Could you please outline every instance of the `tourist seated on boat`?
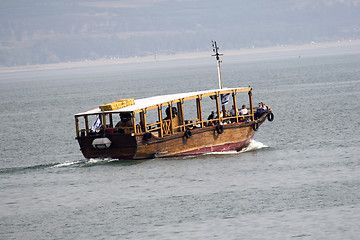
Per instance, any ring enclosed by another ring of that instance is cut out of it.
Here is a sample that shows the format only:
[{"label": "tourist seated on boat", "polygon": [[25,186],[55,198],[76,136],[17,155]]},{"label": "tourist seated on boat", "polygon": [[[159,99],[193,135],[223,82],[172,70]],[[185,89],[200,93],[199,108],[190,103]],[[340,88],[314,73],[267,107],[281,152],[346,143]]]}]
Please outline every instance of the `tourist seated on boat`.
[{"label": "tourist seated on boat", "polygon": [[213,110],[209,116],[208,116],[207,120],[210,120],[215,119],[215,114]]},{"label": "tourist seated on boat", "polygon": [[[247,107],[246,109],[246,105],[242,105],[242,107],[240,111],[239,112],[240,116],[244,116],[249,114],[247,113],[249,113]],[[240,118],[240,120],[241,122],[246,120],[248,119],[246,119],[244,117]]]},{"label": "tourist seated on boat", "polygon": [[261,117],[266,111],[267,113],[267,109],[264,103],[262,102],[260,102],[257,109],[256,113],[254,115],[255,119],[257,119]]},{"label": "tourist seated on boat", "polygon": [[220,111],[220,116],[216,115],[215,119],[220,119],[224,117],[223,111]]},{"label": "tourist seated on boat", "polygon": [[[229,119],[223,119],[231,116],[230,115],[227,111],[226,111],[224,107],[223,106],[223,110],[220,111],[220,119],[221,119],[223,124],[227,124],[231,122],[230,121]],[[219,116],[215,117],[218,118],[218,117]]]},{"label": "tourist seated on boat", "polygon": [[194,125],[190,123],[192,123],[192,121],[185,120],[186,129],[190,129],[190,130],[194,129]]},{"label": "tourist seated on boat", "polygon": [[242,109],[240,111],[240,115],[242,115],[243,116],[248,114],[248,108],[247,110],[246,105],[242,105]]},{"label": "tourist seated on boat", "polygon": [[223,106],[222,104],[222,112],[221,110],[222,114],[222,117],[226,118],[227,116],[228,118],[228,114],[227,111],[224,104]]},{"label": "tourist seated on boat", "polygon": [[213,111],[210,112],[212,113],[208,116],[207,120],[209,121],[207,125],[210,126],[211,126],[215,125],[213,121],[211,121],[211,120],[215,119],[215,112]]},{"label": "tourist seated on boat", "polygon": [[[168,107],[165,112],[166,114],[166,118],[164,118],[164,120],[168,120],[172,119],[170,117],[170,107]],[[177,115],[177,111],[176,107],[172,107],[172,118],[176,117]]]},{"label": "tourist seated on boat", "polygon": [[230,115],[232,116],[236,116],[236,113],[234,105],[232,105],[232,109],[230,111]]},{"label": "tourist seated on boat", "polygon": [[[123,127],[132,127],[132,118],[130,113],[120,113],[119,116],[120,114],[120,119],[121,119],[115,126],[116,128]],[[116,132],[123,133],[125,133],[124,129],[116,129]]]},{"label": "tourist seated on boat", "polygon": [[[232,117],[236,117],[236,111],[234,105],[232,105],[232,109],[230,111],[230,116]],[[230,118],[231,122],[236,122],[236,118],[231,118],[231,120]]]}]

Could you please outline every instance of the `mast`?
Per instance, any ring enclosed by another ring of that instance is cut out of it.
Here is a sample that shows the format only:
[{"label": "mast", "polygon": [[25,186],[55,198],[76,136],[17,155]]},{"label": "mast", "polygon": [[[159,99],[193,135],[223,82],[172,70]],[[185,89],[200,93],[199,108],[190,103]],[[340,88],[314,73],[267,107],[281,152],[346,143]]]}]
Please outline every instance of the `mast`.
[{"label": "mast", "polygon": [[221,56],[224,54],[219,54],[218,49],[219,51],[219,47],[217,45],[216,41],[212,41],[213,52],[215,53],[215,54],[211,56],[215,56],[217,61],[218,73],[219,84],[219,88],[222,89],[223,87],[221,77],[220,62],[221,62],[219,56]]}]

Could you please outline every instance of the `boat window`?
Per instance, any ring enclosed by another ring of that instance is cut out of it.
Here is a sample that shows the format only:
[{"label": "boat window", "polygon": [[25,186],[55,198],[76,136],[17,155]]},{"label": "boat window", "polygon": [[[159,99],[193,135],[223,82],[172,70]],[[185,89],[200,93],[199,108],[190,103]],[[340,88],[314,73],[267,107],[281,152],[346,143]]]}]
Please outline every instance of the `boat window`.
[{"label": "boat window", "polygon": [[[247,93],[248,92],[240,92],[242,93],[237,93],[236,96],[236,103],[238,111],[238,115],[240,113],[240,109],[241,110],[243,105],[245,105],[245,106],[250,113],[250,109],[249,96]],[[232,103],[231,103],[232,105],[234,104]]]},{"label": "boat window", "polygon": [[195,99],[190,100],[184,101],[183,106],[184,115],[184,119],[186,127],[191,127],[194,125],[198,124],[200,120],[198,115],[197,106],[197,100]]},{"label": "boat window", "polygon": [[160,132],[160,126],[158,112],[158,108],[152,108],[154,109],[146,110],[146,126],[141,126],[142,131],[145,131],[152,132],[153,135],[158,136],[159,136]]},{"label": "boat window", "polygon": [[106,128],[112,128],[114,126],[113,121],[113,116],[110,114],[105,114]]},{"label": "boat window", "polygon": [[147,125],[150,124],[151,124],[155,123],[159,121],[158,113],[158,109],[156,108],[152,108],[154,109],[147,110],[146,113],[146,121]]},{"label": "boat window", "polygon": [[218,116],[217,115],[217,110],[216,99],[215,95],[210,97],[209,96],[205,97],[203,97],[201,102],[202,106],[202,113],[203,119],[205,126],[210,125],[211,125],[213,121],[209,120],[208,119],[212,112],[213,110],[214,112],[214,117]]},{"label": "boat window", "polygon": [[85,116],[78,119],[84,120],[84,124],[80,124],[78,125],[82,127],[80,128],[85,128],[86,135],[89,134],[96,132],[98,132],[103,129],[102,126],[102,120],[100,116],[98,115],[89,115]]},{"label": "boat window", "polygon": [[83,116],[75,118],[77,119],[78,132],[79,130],[78,134],[83,136],[87,135],[86,130],[85,118]]}]

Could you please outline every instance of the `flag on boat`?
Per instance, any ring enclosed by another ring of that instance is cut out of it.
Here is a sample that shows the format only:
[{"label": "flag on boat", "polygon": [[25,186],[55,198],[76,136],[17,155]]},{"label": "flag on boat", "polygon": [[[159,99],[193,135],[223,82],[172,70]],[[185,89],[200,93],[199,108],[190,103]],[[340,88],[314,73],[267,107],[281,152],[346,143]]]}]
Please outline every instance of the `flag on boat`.
[{"label": "flag on boat", "polygon": [[222,105],[224,105],[228,103],[230,97],[230,93],[228,93],[223,95],[222,96]]},{"label": "flag on boat", "polygon": [[91,128],[91,131],[95,132],[96,130],[97,129],[101,127],[101,122],[99,117],[97,117],[96,121],[94,123]]}]

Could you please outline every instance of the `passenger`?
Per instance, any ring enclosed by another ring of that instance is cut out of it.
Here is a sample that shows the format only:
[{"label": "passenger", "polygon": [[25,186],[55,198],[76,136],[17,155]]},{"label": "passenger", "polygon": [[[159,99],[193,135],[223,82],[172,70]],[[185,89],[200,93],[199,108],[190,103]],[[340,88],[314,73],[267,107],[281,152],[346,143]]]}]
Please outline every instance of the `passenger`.
[{"label": "passenger", "polygon": [[221,113],[222,111],[222,116],[220,116],[225,118],[229,116],[228,115],[226,110],[225,105],[222,105],[222,109]]},{"label": "passenger", "polygon": [[170,120],[170,107],[167,107],[165,111],[166,115],[167,116],[163,119],[166,120]]},{"label": "passenger", "polygon": [[236,113],[234,105],[232,105],[232,108],[230,112],[231,116],[236,116]]},{"label": "passenger", "polygon": [[187,124],[186,128],[191,130],[195,127],[191,124],[193,122],[191,121],[187,121],[186,119],[185,124],[186,126]]},{"label": "passenger", "polygon": [[215,114],[213,110],[209,116],[208,116],[207,120],[210,120],[215,119]]},{"label": "passenger", "polygon": [[[132,120],[131,114],[127,113],[120,113],[119,115],[121,120],[117,123],[115,127],[117,128],[120,127],[132,127],[132,123],[131,118]],[[118,132],[123,133],[125,132],[124,129],[118,129]]]},{"label": "passenger", "polygon": [[240,111],[240,115],[242,115],[243,116],[248,114],[248,108],[247,110],[246,105],[242,105],[242,109]]},{"label": "passenger", "polygon": [[[209,116],[208,116],[207,120],[211,120],[215,119],[215,114],[213,110]],[[214,122],[211,121],[207,124],[210,126],[214,125]]]},{"label": "passenger", "polygon": [[[164,118],[164,120],[168,120],[172,119],[169,117],[171,116],[170,113],[170,107],[168,107],[165,112],[166,114],[166,118]],[[176,107],[172,107],[171,112],[172,110],[172,118],[176,117],[177,113],[177,111]]]},{"label": "passenger", "polygon": [[266,107],[265,104],[262,102],[261,101],[262,107],[262,108],[266,113],[267,109],[267,105]]},{"label": "passenger", "polygon": [[261,117],[267,110],[267,109],[264,103],[262,102],[260,102],[258,106],[257,110],[254,116],[255,116],[255,119],[257,119]]},{"label": "passenger", "polygon": [[262,112],[262,108],[261,101],[258,105],[256,112],[254,114],[254,118],[257,119],[261,116],[260,113]]},{"label": "passenger", "polygon": [[[220,117],[221,118],[225,117],[224,116],[223,111],[220,111]],[[218,119],[219,117],[217,114],[215,118],[216,119]]]},{"label": "passenger", "polygon": [[[244,116],[249,114],[247,113],[249,113],[247,107],[246,109],[246,105],[242,105],[242,107],[240,111],[239,112],[240,116]],[[246,121],[249,119],[242,117],[240,118],[240,122]]]},{"label": "passenger", "polygon": [[223,105],[223,109],[224,110],[220,111],[220,118],[222,119],[222,123],[225,124],[227,124],[231,122],[229,119],[225,119],[229,117],[230,117],[229,113],[227,112],[224,106]]}]

